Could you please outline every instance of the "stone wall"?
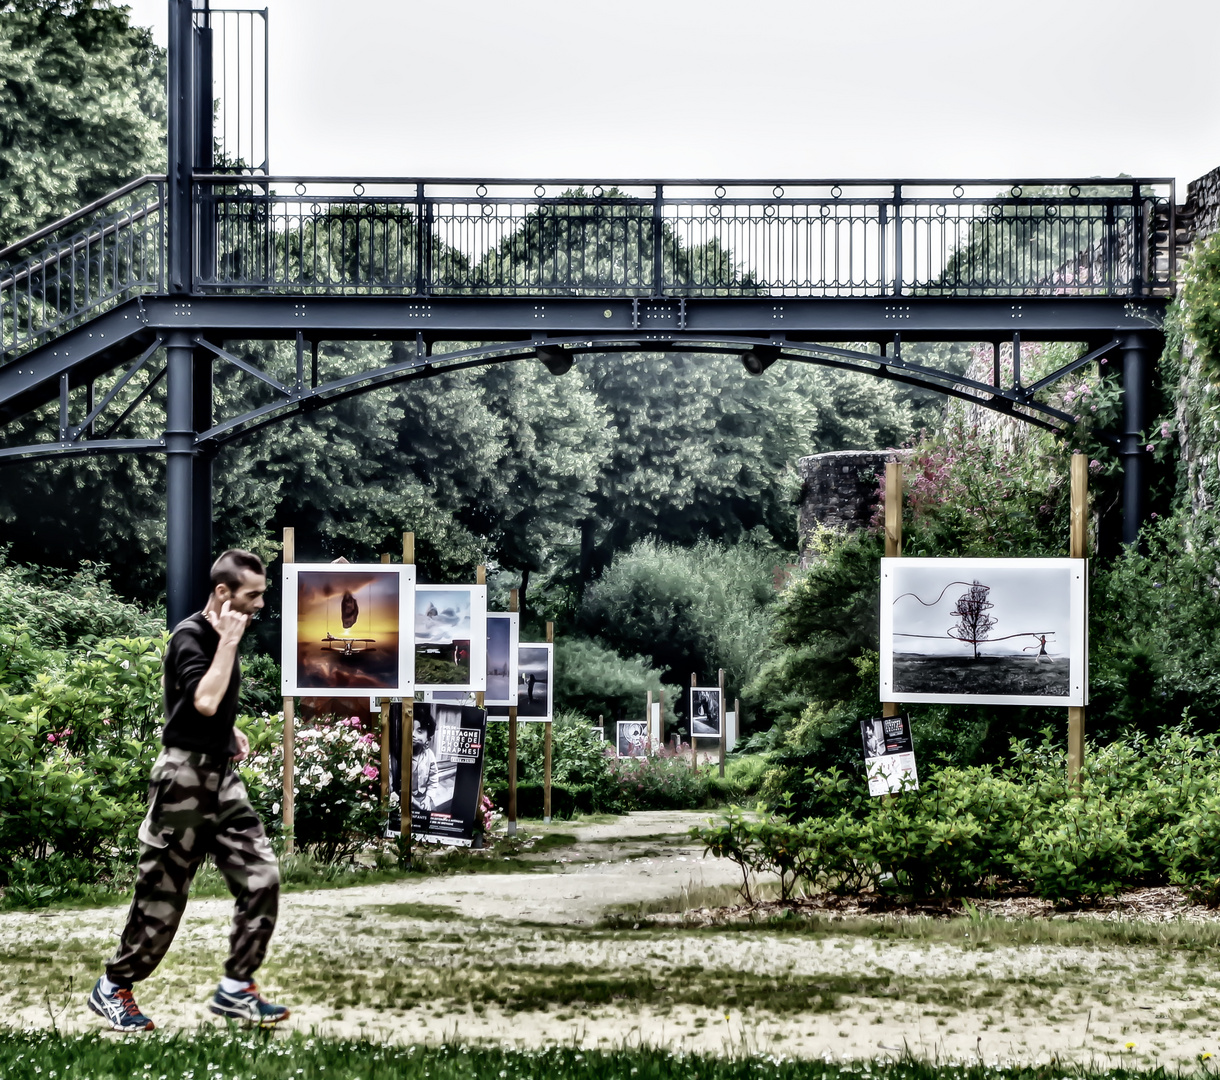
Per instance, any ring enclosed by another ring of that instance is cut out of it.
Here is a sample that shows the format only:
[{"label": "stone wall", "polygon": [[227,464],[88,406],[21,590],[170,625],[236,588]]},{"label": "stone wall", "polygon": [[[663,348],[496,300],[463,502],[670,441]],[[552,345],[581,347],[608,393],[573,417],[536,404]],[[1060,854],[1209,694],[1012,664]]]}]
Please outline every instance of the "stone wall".
[{"label": "stone wall", "polygon": [[1220,228],[1220,166],[1188,185],[1187,199],[1184,204],[1176,208],[1179,244],[1205,239]]},{"label": "stone wall", "polygon": [[798,467],[801,482],[799,524],[801,548],[800,564],[803,569],[808,567],[811,556],[808,538],[819,525],[841,531],[865,528],[869,525],[875,509],[880,476],[888,461],[901,460],[907,452],[892,450],[878,451],[837,451],[799,458]]}]

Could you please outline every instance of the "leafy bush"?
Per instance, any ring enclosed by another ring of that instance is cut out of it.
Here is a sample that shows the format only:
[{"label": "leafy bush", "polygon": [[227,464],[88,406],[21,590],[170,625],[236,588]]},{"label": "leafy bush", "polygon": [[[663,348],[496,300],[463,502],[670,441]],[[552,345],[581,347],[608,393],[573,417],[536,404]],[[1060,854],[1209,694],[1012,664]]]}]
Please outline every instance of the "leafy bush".
[{"label": "leafy bush", "polygon": [[585,593],[580,616],[580,627],[625,655],[641,654],[651,657],[671,681],[685,685],[692,672],[710,673],[723,666],[730,686],[742,687],[752,679],[771,649],[772,608],[776,595],[777,567],[783,580],[791,556],[774,545],[762,529],[755,529],[744,542],[732,545],[703,540],[689,548],[643,540],[621,555]]},{"label": "leafy bush", "polygon": [[[364,847],[383,835],[386,816],[380,805],[380,732],[364,731],[360,717],[319,721],[294,732],[294,839],[299,848],[324,864],[350,860]],[[280,832],[283,789],[283,714],[265,716],[260,723],[242,725],[248,733],[257,728],[257,736],[252,741],[251,754],[241,768],[253,804],[271,833]]]},{"label": "leafy bush", "polygon": [[562,638],[556,645],[555,656],[556,674],[555,709],[578,713],[589,719],[602,715],[612,721],[635,715],[649,690],[656,696],[663,691],[670,702],[680,700],[681,692],[677,686],[663,683],[661,672],[652,667],[646,657],[621,655],[606,645],[588,638]]},{"label": "leafy bush", "polygon": [[0,686],[0,874],[5,874],[18,859],[45,858],[50,852],[61,858],[81,858],[103,864],[113,852],[130,855],[135,849],[135,834],[142,816],[149,772],[158,747],[155,735],[161,715],[160,662],[165,639],[118,639],[70,658],[60,671],[52,668],[31,678],[25,691],[14,693]]},{"label": "leafy bush", "polygon": [[811,772],[805,806],[815,812],[799,819],[781,816],[752,819],[735,812],[710,828],[694,830],[712,851],[735,860],[746,875],[770,870],[780,875],[785,894],[799,881],[836,892],[896,891],[915,896],[976,895],[1014,884],[1053,901],[1074,901],[1145,883],[1178,883],[1203,902],[1220,903],[1220,779],[1214,767],[1220,738],[1179,727],[1149,741],[1140,736],[1099,749],[1086,764],[1079,793],[1067,784],[1065,755],[1050,744],[1014,743],[1009,766],[946,767],[928,772],[918,788],[880,799],[869,797],[864,780],[837,771]]}]

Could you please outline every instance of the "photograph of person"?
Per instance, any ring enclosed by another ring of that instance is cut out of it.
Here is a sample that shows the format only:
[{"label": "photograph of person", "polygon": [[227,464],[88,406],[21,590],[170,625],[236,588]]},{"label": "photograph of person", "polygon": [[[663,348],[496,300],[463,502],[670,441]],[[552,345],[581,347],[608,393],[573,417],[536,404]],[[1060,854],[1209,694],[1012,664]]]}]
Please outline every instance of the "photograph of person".
[{"label": "photograph of person", "polygon": [[552,681],[553,645],[545,643],[523,643],[519,645],[518,660],[517,706],[519,719],[537,722],[552,719]]}]

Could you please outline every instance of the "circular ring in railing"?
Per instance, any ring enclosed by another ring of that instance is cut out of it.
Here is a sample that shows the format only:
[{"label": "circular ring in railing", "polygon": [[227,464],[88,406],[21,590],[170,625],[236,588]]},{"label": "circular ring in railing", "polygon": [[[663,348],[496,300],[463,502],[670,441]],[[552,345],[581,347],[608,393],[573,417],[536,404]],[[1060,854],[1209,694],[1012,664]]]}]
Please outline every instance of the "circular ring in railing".
[{"label": "circular ring in railing", "polygon": [[778,198],[782,198],[784,195],[784,188],[780,185],[776,185],[773,189],[773,197]]},{"label": "circular ring in railing", "polygon": [[836,184],[831,189],[831,194],[832,198],[836,199],[840,198],[842,194],[842,187]]},{"label": "circular ring in railing", "polygon": [[357,182],[353,188],[354,195],[358,198],[362,197],[365,193],[365,187],[362,182]]},{"label": "circular ring in railing", "polygon": [[295,191],[296,195],[300,196],[304,196],[306,192],[306,184],[298,182],[295,186]]},{"label": "circular ring in railing", "polygon": [[961,185],[955,185],[952,192],[954,197],[958,199],[963,198],[965,188]]},{"label": "circular ring in railing", "polygon": [[1010,190],[1010,194],[1012,198],[1016,199],[1021,197],[1023,191],[1022,187],[1018,185],[1014,185]]},{"label": "circular ring in railing", "polygon": [[537,198],[541,198],[545,196],[545,187],[539,183],[534,189],[534,193]]},{"label": "circular ring in railing", "polygon": [[938,204],[934,209],[937,217],[942,220],[946,217],[947,209],[944,204]]},{"label": "circular ring in railing", "polygon": [[1068,191],[1070,198],[1078,198],[1081,193],[1081,189],[1079,185],[1074,184],[1069,187]]},{"label": "circular ring in railing", "polygon": [[484,203],[481,208],[481,212],[485,217],[493,215],[495,209],[493,205],[489,203]]},{"label": "circular ring in railing", "polygon": [[480,184],[476,187],[476,196],[481,199],[486,197],[488,190],[486,185]]},{"label": "circular ring in railing", "polygon": [[1056,218],[1059,213],[1059,208],[1054,205],[1047,205],[1044,209],[1045,218]]},{"label": "circular ring in railing", "polygon": [[763,211],[765,217],[769,219],[776,217],[776,207],[770,204],[766,204]]},{"label": "circular ring in railing", "polygon": [[723,185],[718,185],[714,191],[716,198],[721,199],[725,197],[727,190]]},{"label": "circular ring in railing", "polygon": [[595,198],[601,198],[604,194],[604,188],[600,185],[595,185],[592,189],[592,196]]},{"label": "circular ring in railing", "polygon": [[996,219],[1001,219],[1004,215],[1004,209],[1002,205],[998,204],[993,204],[990,208],[990,216]]},{"label": "circular ring in railing", "polygon": [[310,213],[315,216],[321,214],[321,205],[317,202],[313,202],[310,209]]},{"label": "circular ring in railing", "polygon": [[719,219],[722,214],[722,209],[719,205],[713,204],[708,207],[708,212],[711,217]]},{"label": "circular ring in railing", "polygon": [[827,218],[832,214],[832,209],[829,204],[822,203],[820,207],[820,216],[823,218]]}]

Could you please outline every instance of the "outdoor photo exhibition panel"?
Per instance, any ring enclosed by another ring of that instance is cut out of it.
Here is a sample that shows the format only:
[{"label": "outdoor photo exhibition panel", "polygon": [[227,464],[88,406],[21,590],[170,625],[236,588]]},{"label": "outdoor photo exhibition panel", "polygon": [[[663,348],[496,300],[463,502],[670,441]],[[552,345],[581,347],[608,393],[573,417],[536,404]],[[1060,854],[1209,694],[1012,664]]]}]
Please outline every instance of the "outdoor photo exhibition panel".
[{"label": "outdoor photo exhibition panel", "polygon": [[691,687],[690,692],[690,722],[692,738],[716,739],[720,738],[720,687]]},{"label": "outdoor photo exhibition panel", "polygon": [[874,718],[860,721],[866,774],[868,778],[870,796],[890,794],[906,789],[913,790],[919,787],[909,715],[902,714],[897,716]]},{"label": "outdoor photo exhibition panel", "polygon": [[553,715],[553,643],[520,643],[518,654],[518,677],[516,702],[519,720],[529,722],[550,722]]},{"label": "outdoor photo exhibition panel", "polygon": [[484,703],[489,706],[509,706],[517,704],[519,632],[520,616],[518,612],[487,612],[487,654],[486,665],[487,677]]},{"label": "outdoor photo exhibition panel", "polygon": [[880,614],[880,701],[1082,706],[1088,701],[1086,560],[1078,559],[951,559],[899,557],[882,559]]},{"label": "outdoor photo exhibition panel", "polygon": [[646,757],[648,746],[648,725],[646,721],[617,721],[617,739],[616,748],[618,757],[623,758],[629,757],[642,758]]},{"label": "outdoor photo exhibition panel", "polygon": [[[436,702],[429,704],[416,702],[412,711],[412,748],[411,775],[408,792],[412,836],[417,839],[459,846],[470,845],[478,821],[479,797],[483,772],[486,720],[484,710],[470,706]],[[391,789],[402,807],[402,765],[399,753],[400,728],[392,722],[390,734],[390,759]],[[400,811],[391,815],[389,836],[398,835],[402,818]]]},{"label": "outdoor photo exhibition panel", "polygon": [[282,570],[282,695],[288,696],[331,697],[411,695],[414,691],[414,657],[410,638],[416,568],[412,565],[288,563]]},{"label": "outdoor photo exhibition panel", "polygon": [[486,618],[487,590],[485,585],[445,585],[424,584],[416,586],[414,598],[414,634],[416,687],[421,690],[462,691],[484,691],[486,687],[486,653],[487,635]]}]

